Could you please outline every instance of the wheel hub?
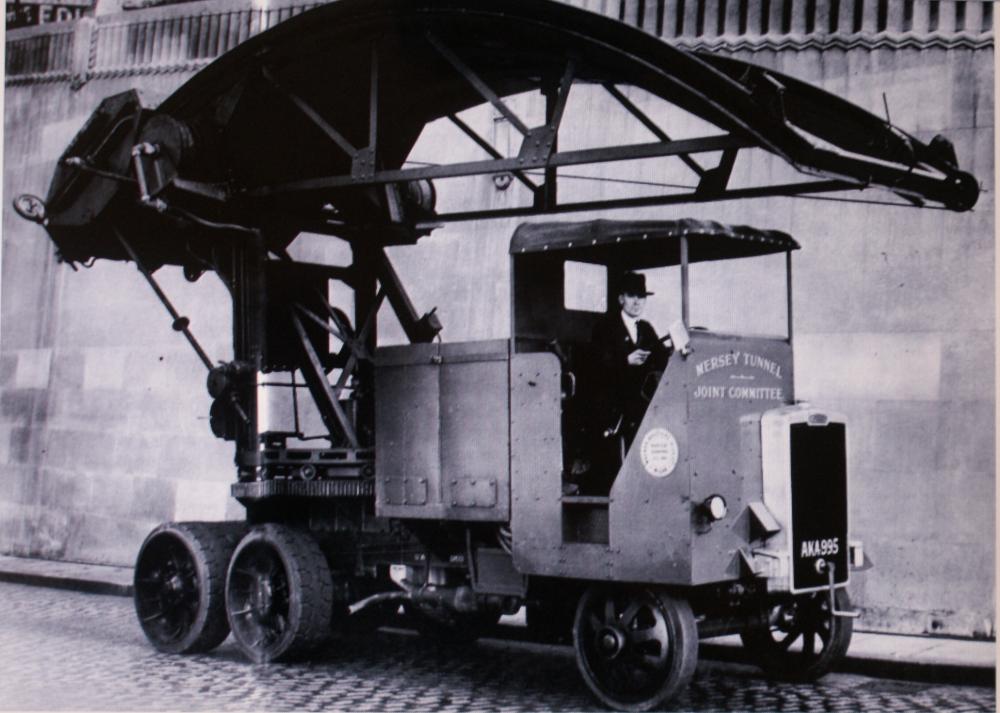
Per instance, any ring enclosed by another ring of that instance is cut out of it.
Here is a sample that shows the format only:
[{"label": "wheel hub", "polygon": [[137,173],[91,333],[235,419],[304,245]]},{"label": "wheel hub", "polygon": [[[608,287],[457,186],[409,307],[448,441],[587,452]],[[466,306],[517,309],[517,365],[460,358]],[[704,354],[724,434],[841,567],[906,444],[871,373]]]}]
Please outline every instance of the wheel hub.
[{"label": "wheel hub", "polygon": [[168,591],[172,594],[180,594],[184,588],[184,582],[182,578],[179,574],[174,574],[167,579],[166,584]]},{"label": "wheel hub", "polygon": [[796,623],[798,619],[798,612],[794,605],[780,607],[774,614],[773,623],[780,631],[790,631]]},{"label": "wheel hub", "polygon": [[601,656],[609,660],[612,660],[619,656],[626,646],[627,640],[625,633],[617,627],[611,626],[606,626],[599,630],[596,635],[596,647]]},{"label": "wheel hub", "polygon": [[265,616],[270,613],[274,603],[273,593],[270,581],[267,577],[260,576],[256,578],[253,589],[251,593],[251,606],[257,616]]}]

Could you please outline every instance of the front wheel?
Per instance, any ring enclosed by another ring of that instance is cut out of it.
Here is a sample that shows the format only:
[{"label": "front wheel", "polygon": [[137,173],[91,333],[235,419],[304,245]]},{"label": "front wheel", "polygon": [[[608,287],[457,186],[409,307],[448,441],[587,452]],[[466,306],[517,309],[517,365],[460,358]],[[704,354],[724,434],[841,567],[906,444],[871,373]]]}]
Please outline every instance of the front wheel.
[{"label": "front wheel", "polygon": [[618,710],[633,711],[648,710],[678,695],[689,683],[697,665],[698,637],[696,623],[690,606],[686,600],[673,597],[660,590],[644,587],[617,589],[593,586],[579,600],[573,627],[574,643],[579,669],[588,686],[603,703]]},{"label": "front wheel", "polygon": [[[767,613],[768,627],[751,630],[741,635],[744,645],[752,658],[766,673],[776,678],[799,681],[814,681],[823,676],[846,655],[851,639],[853,627],[853,618],[834,615],[831,610],[829,591],[823,591],[779,600],[769,605]],[[836,595],[836,608],[842,612],[851,608],[850,599],[845,589],[837,589]]]},{"label": "front wheel", "polygon": [[316,540],[308,534],[280,525],[266,524],[252,529],[235,549],[228,571],[226,586],[226,605],[229,623],[238,647],[252,662],[263,663],[291,659],[316,649],[330,634],[333,611],[333,585],[329,567]]}]

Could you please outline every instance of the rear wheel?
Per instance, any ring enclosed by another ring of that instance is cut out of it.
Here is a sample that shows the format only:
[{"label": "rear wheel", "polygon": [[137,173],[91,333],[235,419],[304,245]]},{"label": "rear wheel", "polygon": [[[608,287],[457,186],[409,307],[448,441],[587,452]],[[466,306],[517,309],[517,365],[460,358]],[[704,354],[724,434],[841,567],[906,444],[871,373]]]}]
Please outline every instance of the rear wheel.
[{"label": "rear wheel", "polygon": [[697,666],[698,636],[694,617],[688,602],[651,588],[612,589],[594,586],[585,593],[578,604],[573,630],[578,665],[584,679],[593,692],[603,703],[618,710],[641,711],[648,710],[676,696],[687,686]]},{"label": "rear wheel", "polygon": [[[772,603],[767,612],[768,627],[742,633],[742,640],[754,661],[768,674],[777,678],[800,681],[811,681],[820,678],[843,658],[849,648],[853,627],[853,618],[834,615],[831,611],[829,593],[824,591],[789,598]],[[850,599],[845,589],[838,589],[835,596],[837,609],[842,611],[851,609]]]},{"label": "rear wheel", "polygon": [[184,654],[209,651],[223,642],[230,631],[225,611],[224,585],[228,560],[246,526],[242,523],[191,523],[166,523],[155,528],[143,543],[136,561],[134,577],[134,603],[138,619],[145,635],[155,648],[166,653]]},{"label": "rear wheel", "polygon": [[333,610],[333,584],[328,564],[317,542],[308,534],[281,525],[267,524],[255,528],[245,536],[236,549],[228,570],[226,589],[226,605],[229,623],[238,647],[250,660],[261,663],[292,659],[314,650],[329,637]]}]

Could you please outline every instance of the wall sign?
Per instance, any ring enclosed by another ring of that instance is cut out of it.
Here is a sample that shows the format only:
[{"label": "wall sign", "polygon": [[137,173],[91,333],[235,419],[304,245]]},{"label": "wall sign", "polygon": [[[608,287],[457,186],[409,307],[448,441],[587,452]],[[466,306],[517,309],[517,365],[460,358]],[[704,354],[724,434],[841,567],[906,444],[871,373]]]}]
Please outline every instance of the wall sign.
[{"label": "wall sign", "polygon": [[54,2],[34,0],[19,0],[15,2],[6,1],[6,29],[75,20],[85,16],[93,16],[94,0],[66,0],[62,2]]}]

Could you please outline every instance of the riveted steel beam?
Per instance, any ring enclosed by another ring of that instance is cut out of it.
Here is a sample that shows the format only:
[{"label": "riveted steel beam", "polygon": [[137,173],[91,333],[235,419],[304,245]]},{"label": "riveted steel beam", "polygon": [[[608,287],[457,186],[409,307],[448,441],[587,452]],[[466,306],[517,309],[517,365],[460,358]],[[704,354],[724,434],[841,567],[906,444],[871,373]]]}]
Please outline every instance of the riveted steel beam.
[{"label": "riveted steel beam", "polygon": [[754,145],[750,140],[732,135],[720,135],[664,142],[657,142],[606,147],[554,153],[550,156],[506,158],[390,170],[377,171],[369,178],[344,175],[325,176],[248,189],[245,194],[252,197],[265,197],[299,192],[424,179],[446,178],[504,172],[527,169],[588,164],[660,157],[750,147]]}]

